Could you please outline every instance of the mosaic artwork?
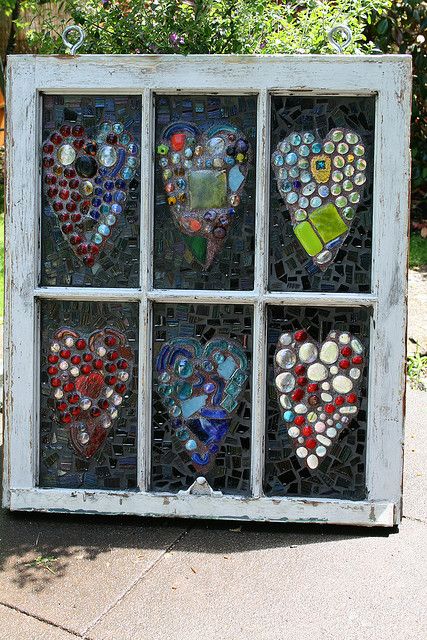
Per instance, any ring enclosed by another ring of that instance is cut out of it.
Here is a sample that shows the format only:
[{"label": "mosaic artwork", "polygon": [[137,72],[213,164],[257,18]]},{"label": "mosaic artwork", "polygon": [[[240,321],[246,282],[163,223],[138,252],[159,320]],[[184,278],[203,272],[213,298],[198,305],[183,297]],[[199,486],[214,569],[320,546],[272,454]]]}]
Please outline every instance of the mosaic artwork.
[{"label": "mosaic artwork", "polygon": [[199,474],[205,476],[212,488],[227,493],[248,493],[250,478],[251,382],[250,378],[252,341],[252,307],[244,305],[163,304],[154,305],[152,436],[152,490],[174,492],[188,488]]},{"label": "mosaic artwork", "polygon": [[295,236],[315,265],[322,271],[326,270],[333,261],[349,232],[366,180],[365,148],[359,135],[353,131],[344,129],[334,129],[329,132],[324,140],[319,140],[313,132],[293,132],[279,143],[272,156],[272,165],[279,191],[289,210]]},{"label": "mosaic artwork", "polygon": [[283,419],[287,425],[287,432],[294,445],[296,456],[311,469],[317,469],[320,459],[326,456],[329,449],[349,422],[356,417],[360,403],[359,390],[364,363],[362,343],[346,331],[331,331],[324,342],[320,344],[311,339],[305,330],[298,330],[294,333],[287,332],[280,335],[275,355],[275,384],[278,394],[279,405],[283,411]]},{"label": "mosaic artwork", "polygon": [[209,268],[220,250],[235,215],[247,175],[250,150],[248,140],[237,128],[228,124],[220,124],[212,126],[203,134],[193,125],[183,122],[177,122],[167,128],[163,133],[161,142],[157,147],[167,201],[170,207],[173,218],[179,229],[186,237],[185,242],[195,259],[205,269]]},{"label": "mosaic artwork", "polygon": [[45,96],[43,112],[45,137],[42,147],[42,174],[44,213],[42,224],[42,283],[54,285],[134,286],[138,285],[138,197],[139,187],[138,172],[140,153],[140,101],[135,97]]},{"label": "mosaic artwork", "polygon": [[247,378],[248,362],[243,350],[240,346],[228,340],[220,338],[213,338],[203,347],[196,338],[176,338],[165,344],[158,355],[156,365],[159,383],[157,389],[169,413],[175,420],[174,424],[176,436],[183,444],[195,469],[201,473],[208,471],[214,462],[217,454],[229,430],[231,416],[239,404],[239,399]]},{"label": "mosaic artwork", "polygon": [[253,286],[255,185],[256,101],[255,96],[156,96],[156,193],[154,235],[154,285],[160,288],[194,289],[198,288],[250,290]]},{"label": "mosaic artwork", "polygon": [[331,308],[267,306],[268,346],[266,453],[264,488],[266,494],[315,497],[332,497],[355,500],[366,498],[365,464],[368,396],[367,392],[370,312],[367,308]]},{"label": "mosaic artwork", "polygon": [[40,486],[91,487],[111,489],[136,489],[137,401],[137,361],[138,305],[134,303],[116,303],[43,301],[41,305],[41,337]]},{"label": "mosaic artwork", "polygon": [[47,360],[47,373],[50,379],[51,393],[54,398],[58,421],[63,425],[68,425],[71,445],[78,454],[86,458],[91,458],[103,444],[113,423],[118,417],[121,404],[131,382],[129,369],[133,359],[133,354],[123,334],[112,327],[93,332],[90,336],[84,336],[68,328],[62,328],[53,335]]},{"label": "mosaic artwork", "polygon": [[366,293],[371,291],[373,152],[375,126],[375,98],[272,96],[272,173],[270,197],[269,264],[269,289],[273,291],[305,291]]}]

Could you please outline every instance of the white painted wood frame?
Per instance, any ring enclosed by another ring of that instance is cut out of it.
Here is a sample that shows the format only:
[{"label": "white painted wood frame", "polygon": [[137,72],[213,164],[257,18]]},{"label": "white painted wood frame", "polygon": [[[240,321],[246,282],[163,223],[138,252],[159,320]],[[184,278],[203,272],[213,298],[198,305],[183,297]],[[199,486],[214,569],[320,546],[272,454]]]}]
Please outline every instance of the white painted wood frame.
[{"label": "white painted wood frame", "polygon": [[[409,134],[411,91],[411,61],[409,56],[170,56],[11,56],[7,66],[7,175],[5,357],[5,451],[3,504],[13,510],[27,510],[193,517],[392,526],[401,520],[405,367],[406,289],[409,182],[410,168]],[[267,292],[270,134],[270,95],[376,96],[372,271],[372,286],[370,294],[330,294],[310,292]],[[154,161],[154,93],[256,94],[258,103],[255,285],[253,291],[190,291],[153,289],[152,269],[153,171]],[[369,396],[366,479],[368,498],[362,501],[263,496],[265,422],[266,338],[265,304],[366,307],[372,310],[370,341]],[[140,287],[135,289],[39,288],[41,199],[40,192],[41,94],[136,94],[142,96],[141,224]],[[254,307],[253,400],[251,454],[251,493],[250,497],[158,493],[149,491],[151,436],[151,314],[153,301],[194,302],[198,300],[214,304],[227,302],[246,303]],[[134,301],[140,304],[138,491],[130,492],[80,489],[38,488],[39,397],[39,300],[59,298],[69,300]]]}]

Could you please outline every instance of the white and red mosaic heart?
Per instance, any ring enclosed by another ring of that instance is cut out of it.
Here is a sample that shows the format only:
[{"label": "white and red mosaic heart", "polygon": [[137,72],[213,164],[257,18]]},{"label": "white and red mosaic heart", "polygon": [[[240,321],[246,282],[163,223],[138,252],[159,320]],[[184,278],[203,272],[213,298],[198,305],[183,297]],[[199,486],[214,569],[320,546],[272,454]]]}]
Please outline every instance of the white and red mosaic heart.
[{"label": "white and red mosaic heart", "polygon": [[284,333],[280,336],[274,357],[275,367],[275,384],[278,394],[278,399],[289,437],[293,443],[298,459],[311,470],[316,469],[322,459],[352,419],[356,418],[360,404],[360,391],[364,361],[364,348],[359,339],[344,331],[331,331],[324,342],[319,344],[310,338],[304,330],[299,330],[293,333]]},{"label": "white and red mosaic heart", "polygon": [[122,123],[103,122],[99,125],[95,139],[90,138],[82,125],[64,123],[58,130],[53,132],[43,144],[43,188],[48,203],[60,224],[62,235],[76,256],[86,267],[92,267],[97,260],[119,219],[124,213],[129,191],[129,183],[135,175],[138,164],[139,147],[134,142]]},{"label": "white and red mosaic heart", "polygon": [[112,328],[107,328],[93,332],[90,336],[86,337],[68,328],[61,328],[54,335],[50,345],[47,367],[52,399],[57,421],[70,428],[70,442],[77,454],[90,459],[99,449],[106,439],[109,430],[119,413],[119,408],[128,389],[131,381],[133,362],[133,353],[122,333]]}]

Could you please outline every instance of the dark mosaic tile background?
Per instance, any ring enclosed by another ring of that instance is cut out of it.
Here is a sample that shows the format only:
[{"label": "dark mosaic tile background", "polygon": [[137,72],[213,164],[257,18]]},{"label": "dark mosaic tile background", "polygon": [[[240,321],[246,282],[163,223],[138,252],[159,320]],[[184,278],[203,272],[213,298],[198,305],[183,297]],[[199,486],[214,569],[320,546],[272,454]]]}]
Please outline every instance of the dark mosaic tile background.
[{"label": "dark mosaic tile background", "polygon": [[369,336],[370,316],[367,308],[342,308],[330,309],[310,307],[303,308],[293,307],[269,306],[267,318],[268,337],[267,413],[266,462],[264,490],[267,495],[290,496],[325,497],[359,500],[366,498],[365,475],[365,458],[366,450],[368,365],[365,364],[362,380],[361,393],[362,399],[357,418],[352,420],[315,471],[311,471],[300,464],[287,432],[278,403],[276,390],[274,384],[274,355],[278,339],[281,333],[302,328],[316,341],[323,341],[332,329],[349,331],[361,340],[365,348],[366,359],[369,349]]},{"label": "dark mosaic tile background", "polygon": [[[86,267],[75,255],[63,237],[56,216],[43,195],[41,230],[41,285],[46,286],[139,287],[139,253],[140,187],[139,180],[135,178],[129,184],[129,192],[124,213],[120,215],[110,237],[93,267]],[[43,96],[43,141],[64,122],[83,125],[89,138],[95,138],[98,125],[105,121],[126,123],[126,129],[132,136],[134,142],[140,145],[141,131],[141,98],[137,96],[116,96],[68,95],[64,96]]]},{"label": "dark mosaic tile background", "polygon": [[[252,354],[252,307],[248,305],[209,305],[165,304],[154,304],[153,339],[153,363],[164,343],[176,337],[191,337],[198,338],[202,345],[214,337],[229,338],[243,346],[251,368]],[[172,421],[156,390],[158,381],[153,364],[152,437],[152,490],[174,492],[188,488],[199,474],[195,471],[183,446],[173,432]],[[250,440],[251,418],[251,370],[245,389],[241,396],[239,405],[231,419],[231,426],[212,468],[206,473],[206,477],[211,486],[226,493],[248,493],[250,484]]]},{"label": "dark mosaic tile background", "polygon": [[279,141],[294,131],[312,131],[322,138],[334,127],[347,127],[353,129],[362,136],[367,153],[366,158],[368,165],[366,172],[367,182],[349,234],[337,255],[334,262],[325,272],[309,273],[306,268],[313,263],[294,235],[287,206],[282,200],[272,172],[270,198],[270,233],[269,288],[273,291],[298,291],[305,290],[335,292],[370,293],[371,281],[372,212],[372,192],[375,98],[371,97],[352,98],[346,97],[326,97],[272,96],[271,149],[275,149]]},{"label": "dark mosaic tile background", "polygon": [[[40,419],[40,487],[50,487],[116,489],[135,489],[137,482],[137,401],[138,319],[138,303],[116,303],[43,301],[41,305],[41,396]],[[131,390],[126,393],[119,408],[119,416],[113,423],[105,442],[98,452],[89,460],[79,457],[68,444],[68,429],[56,421],[46,367],[47,358],[51,340],[56,331],[64,326],[83,334],[89,334],[98,329],[113,327],[124,333],[134,353],[134,364]]]},{"label": "dark mosaic tile background", "polygon": [[256,96],[156,96],[156,125],[155,130],[156,142],[160,140],[164,129],[172,122],[181,121],[192,123],[203,131],[217,123],[229,123],[239,128],[247,137],[252,147],[252,160],[247,178],[231,229],[224,242],[211,267],[205,273],[199,264],[191,260],[182,235],[175,226],[167,204],[162,182],[161,171],[156,157],[155,211],[154,226],[154,286],[158,288],[248,290],[253,289],[255,192],[255,168],[257,100]]}]

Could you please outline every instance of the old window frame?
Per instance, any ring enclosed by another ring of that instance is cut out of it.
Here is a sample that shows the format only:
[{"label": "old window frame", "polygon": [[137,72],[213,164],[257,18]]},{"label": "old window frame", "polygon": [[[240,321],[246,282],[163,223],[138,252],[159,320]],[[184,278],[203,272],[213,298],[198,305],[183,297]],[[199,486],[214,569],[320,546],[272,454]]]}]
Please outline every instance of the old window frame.
[{"label": "old window frame", "polygon": [[[409,179],[410,171],[409,135],[411,90],[411,64],[409,56],[169,56],[84,56],[10,56],[7,71],[7,178],[5,349],[5,452],[3,504],[13,510],[48,510],[52,511],[286,521],[391,526],[400,522],[405,373],[406,285]],[[376,113],[371,294],[357,294],[302,292],[268,292],[268,233],[270,162],[270,95],[376,96]],[[257,134],[256,248],[253,291],[165,290],[152,288],[152,225],[154,210],[154,94],[254,94],[258,95]],[[366,476],[368,499],[361,501],[264,496],[262,490],[265,432],[266,327],[265,310],[266,304],[283,305],[367,307],[372,310],[370,341],[369,398]],[[40,266],[40,183],[41,95],[46,94],[134,94],[142,96],[140,287],[131,289],[38,287]],[[251,458],[251,496],[195,495],[191,491],[174,494],[150,492],[151,312],[153,302],[248,303],[254,307],[253,402]],[[39,393],[39,301],[60,298],[64,300],[132,301],[139,303],[138,492],[38,487]]]}]

